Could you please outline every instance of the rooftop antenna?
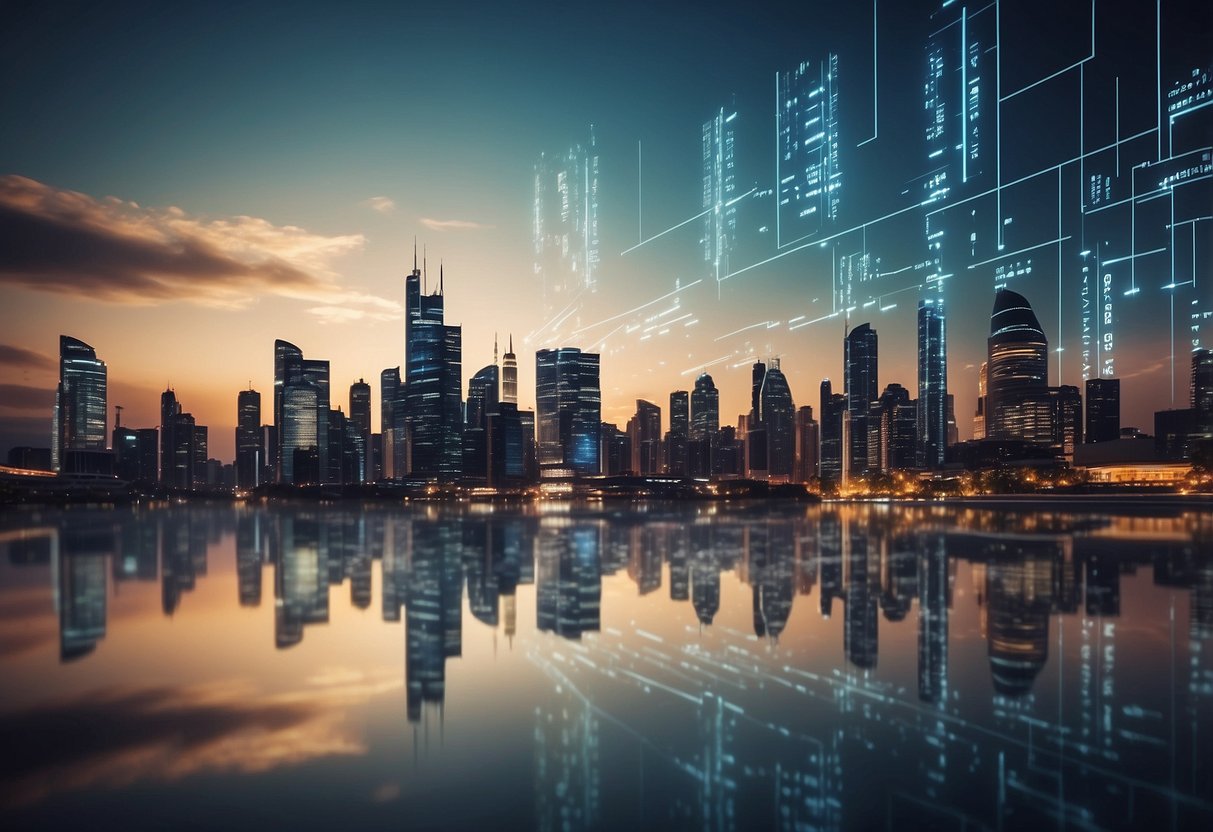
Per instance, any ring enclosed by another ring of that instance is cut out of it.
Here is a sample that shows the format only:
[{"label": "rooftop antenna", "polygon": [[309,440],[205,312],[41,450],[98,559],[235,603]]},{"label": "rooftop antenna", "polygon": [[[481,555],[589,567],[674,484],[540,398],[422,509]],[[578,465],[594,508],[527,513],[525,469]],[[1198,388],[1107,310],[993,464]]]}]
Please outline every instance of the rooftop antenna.
[{"label": "rooftop antenna", "polygon": [[423,287],[423,295],[426,291],[426,282],[428,278],[427,273],[427,254],[426,247],[423,245],[422,254],[422,265]]},{"label": "rooftop antenna", "polygon": [[514,352],[512,344],[512,331],[509,337],[509,351],[508,349],[509,354],[513,354]]},{"label": "rooftop antenna", "polygon": [[439,296],[443,296],[444,294],[443,262],[440,259],[440,279],[438,292]]},{"label": "rooftop antenna", "polygon": [[115,429],[120,427],[121,414],[124,409],[122,405],[115,405]]},{"label": "rooftop antenna", "polygon": [[495,331],[494,336],[494,356],[493,354],[494,365],[498,365],[498,341],[497,334]]},{"label": "rooftop antenna", "polygon": [[418,270],[417,267],[418,263],[417,258],[417,239],[415,235],[414,241],[413,252],[414,258],[413,269],[413,273],[416,274]]}]

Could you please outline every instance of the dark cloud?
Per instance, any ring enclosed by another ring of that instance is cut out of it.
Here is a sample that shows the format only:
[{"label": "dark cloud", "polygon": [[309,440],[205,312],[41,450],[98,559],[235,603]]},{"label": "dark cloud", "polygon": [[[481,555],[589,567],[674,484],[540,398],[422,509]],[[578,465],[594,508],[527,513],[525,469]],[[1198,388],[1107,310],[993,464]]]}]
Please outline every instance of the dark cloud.
[{"label": "dark cloud", "polygon": [[0,384],[0,407],[4,407],[22,410],[44,410],[49,412],[54,405],[55,395],[54,390],[44,388],[18,384]]},{"label": "dark cloud", "polygon": [[21,176],[0,177],[0,260],[0,283],[46,292],[117,303],[145,304],[181,300],[217,305],[244,305],[265,292],[312,300],[341,299],[341,292],[323,268],[328,260],[362,246],[362,235],[328,237],[250,217],[215,220],[194,219],[179,209],[151,210],[117,199],[97,200],[83,194],[59,190]]},{"label": "dark cloud", "polygon": [[0,365],[5,365],[40,370],[52,370],[56,366],[53,359],[45,355],[25,348],[7,344],[0,344]]}]

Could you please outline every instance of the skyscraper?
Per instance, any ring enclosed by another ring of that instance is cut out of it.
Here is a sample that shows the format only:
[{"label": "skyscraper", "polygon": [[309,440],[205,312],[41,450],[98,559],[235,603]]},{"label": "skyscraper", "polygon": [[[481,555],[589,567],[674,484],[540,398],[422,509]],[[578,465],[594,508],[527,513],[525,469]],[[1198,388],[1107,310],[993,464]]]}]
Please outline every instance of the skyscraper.
[{"label": "skyscraper", "polygon": [[381,370],[380,381],[381,397],[380,454],[381,468],[379,475],[390,480],[404,474],[404,458],[405,440],[403,388],[399,366]]},{"label": "skyscraper", "polygon": [[596,474],[600,472],[599,449],[599,435],[601,420],[601,397],[599,377],[599,354],[585,353],[577,348],[540,349],[536,354],[536,439],[538,463],[542,477],[554,477]]},{"label": "skyscraper", "polygon": [[920,468],[937,468],[943,464],[947,445],[947,374],[946,317],[942,294],[921,299],[918,308],[918,377],[916,461]]},{"label": "skyscraper", "polygon": [[700,440],[708,439],[719,430],[719,393],[710,375],[703,371],[696,380],[691,397],[691,421],[690,434],[693,439]]},{"label": "skyscraper", "polygon": [[819,473],[823,483],[840,484],[842,476],[844,449],[842,444],[843,430],[843,413],[846,409],[846,396],[832,392],[832,384],[829,379],[824,379],[820,387],[820,437]]},{"label": "skyscraper", "polygon": [[52,452],[52,466],[55,471],[69,470],[71,466],[65,464],[70,451],[105,451],[107,441],[107,368],[105,363],[97,358],[95,350],[84,342],[70,336],[60,335],[59,381],[53,415]]},{"label": "skyscraper", "polygon": [[[328,459],[328,425],[330,406],[330,377],[329,361],[305,359],[302,350],[295,345],[280,339],[275,341],[275,380],[274,423],[277,430],[279,445],[279,482],[296,483],[294,468],[296,456],[310,447],[316,461],[316,476],[313,482],[322,482],[329,470]],[[301,409],[307,402],[311,402],[312,414],[303,413]],[[288,398],[292,409],[287,413]],[[293,388],[299,391],[291,395]]]},{"label": "skyscraper", "polygon": [[674,476],[688,476],[688,450],[690,430],[690,400],[688,391],[675,391],[670,394],[670,425],[665,444],[666,472]]},{"label": "skyscraper", "polygon": [[987,439],[987,422],[986,418],[988,375],[988,362],[984,361],[980,364],[978,379],[978,394],[976,410],[973,419],[973,439],[978,440]]},{"label": "skyscraper", "polygon": [[795,437],[795,468],[793,480],[797,482],[807,482],[819,476],[818,468],[819,456],[819,425],[813,417],[813,407],[805,405],[796,410]]},{"label": "skyscraper", "polygon": [[1213,351],[1206,349],[1198,349],[1192,353],[1191,408],[1195,411],[1196,427],[1197,432],[1207,438],[1213,437]]},{"label": "skyscraper", "polygon": [[650,475],[660,473],[661,413],[660,407],[648,401],[637,399],[635,413],[628,425],[628,434],[631,442],[632,456],[631,470],[640,475]]},{"label": "skyscraper", "polygon": [[422,290],[423,273],[415,269],[406,278],[406,338],[405,419],[408,431],[409,474],[424,477],[454,478],[461,470],[463,417],[461,400],[462,386],[461,356],[462,348],[462,328],[444,324],[444,276],[440,265],[439,285],[435,294],[425,295]]},{"label": "skyscraper", "polygon": [[1096,378],[1086,380],[1086,389],[1085,442],[1095,443],[1118,440],[1120,432],[1120,379]]},{"label": "skyscraper", "polygon": [[160,440],[161,444],[160,463],[160,481],[165,487],[177,489],[191,489],[197,476],[195,442],[198,437],[194,418],[191,413],[184,412],[173,391],[169,389],[162,392],[161,405]]},{"label": "skyscraper", "polygon": [[877,470],[884,472],[913,468],[916,464],[916,438],[922,435],[917,428],[917,416],[921,411],[921,407],[911,400],[908,391],[899,384],[891,383],[886,387],[873,411],[874,417],[869,442],[876,445]]},{"label": "skyscraper", "polygon": [[481,369],[469,380],[466,404],[466,428],[486,428],[489,415],[497,412],[499,404],[499,368],[495,363]]},{"label": "skyscraper", "polygon": [[239,391],[237,403],[237,426],[235,432],[236,454],[236,486],[241,489],[252,489],[261,484],[261,477],[266,463],[261,417],[261,397],[259,392],[251,389]]},{"label": "skyscraper", "polygon": [[849,471],[852,475],[863,474],[868,468],[868,415],[870,407],[879,398],[878,375],[878,345],[877,334],[867,322],[853,328],[845,340],[845,379],[847,403],[851,425],[848,452]]},{"label": "skyscraper", "polygon": [[1051,440],[1047,398],[1047,364],[1048,346],[1047,339],[1030,304],[1024,296],[1005,288],[997,290],[991,317],[991,334],[988,340],[986,413],[986,437],[993,439],[1016,439],[1031,442],[1047,442]]},{"label": "skyscraper", "polygon": [[792,478],[795,461],[796,436],[795,431],[796,411],[789,385],[780,367],[780,360],[773,357],[767,367],[763,379],[759,399],[760,410],[759,417],[765,430],[767,445],[766,456],[768,477],[784,480]]},{"label": "skyscraper", "polygon": [[502,394],[501,399],[504,403],[518,405],[518,377],[517,372],[518,368],[516,355],[513,350],[511,333],[508,350],[503,356],[502,369]]},{"label": "skyscraper", "polygon": [[349,421],[355,434],[359,439],[359,444],[356,448],[359,465],[359,481],[365,482],[371,480],[371,386],[361,378],[352,384],[349,391]]}]

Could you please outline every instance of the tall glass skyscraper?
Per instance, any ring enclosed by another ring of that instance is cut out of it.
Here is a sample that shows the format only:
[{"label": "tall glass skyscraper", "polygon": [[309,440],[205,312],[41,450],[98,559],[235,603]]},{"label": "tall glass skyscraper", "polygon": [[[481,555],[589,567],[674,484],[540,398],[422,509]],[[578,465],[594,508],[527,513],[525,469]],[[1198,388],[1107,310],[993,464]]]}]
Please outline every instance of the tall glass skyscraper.
[{"label": "tall glass skyscraper", "polygon": [[105,363],[97,358],[95,350],[89,345],[73,337],[60,335],[60,373],[53,416],[52,449],[52,466],[55,471],[61,471],[67,452],[75,450],[105,450],[107,441],[107,368]]},{"label": "tall glass skyscraper", "polygon": [[371,386],[361,378],[351,385],[349,393],[349,421],[360,440],[360,445],[357,449],[360,467],[359,480],[365,482],[371,480]]},{"label": "tall glass skyscraper", "polygon": [[542,349],[536,353],[536,432],[538,461],[543,477],[593,475],[600,473],[599,436],[601,417],[601,395],[599,377],[599,354],[583,353],[579,348]]},{"label": "tall glass skyscraper", "polygon": [[849,470],[851,474],[860,474],[868,470],[868,416],[871,406],[879,398],[878,377],[878,345],[877,334],[867,322],[853,328],[845,340],[845,391],[851,424],[849,448]]},{"label": "tall glass skyscraper", "polygon": [[461,353],[462,349],[462,328],[444,324],[444,278],[441,266],[437,291],[431,295],[423,292],[424,271],[417,269],[415,264],[413,272],[406,277],[406,340],[405,417],[407,432],[409,474],[424,477],[452,478],[459,474],[462,466],[462,434],[463,426]]},{"label": "tall glass skyscraper", "polygon": [[795,426],[796,414],[793,400],[787,380],[781,371],[779,359],[771,359],[764,375],[759,396],[759,418],[766,431],[767,445],[767,471],[770,478],[783,479],[792,477],[795,461]]},{"label": "tall glass skyscraper", "polygon": [[920,300],[918,308],[918,381],[916,463],[921,468],[937,468],[944,463],[947,444],[947,369],[946,318],[943,296],[936,294]]},{"label": "tall glass skyscraper", "polygon": [[1087,379],[1086,386],[1085,442],[1095,443],[1118,440],[1120,431],[1120,379],[1103,378]]},{"label": "tall glass skyscraper", "polygon": [[820,384],[820,448],[819,471],[823,483],[838,484],[842,479],[844,449],[842,444],[843,432],[843,414],[846,409],[846,396],[833,393],[831,380],[825,379]]},{"label": "tall glass skyscraper", "polygon": [[482,368],[469,380],[466,404],[466,428],[487,428],[488,417],[498,411],[499,403],[499,367],[494,364]]},{"label": "tall glass skyscraper", "polygon": [[1051,441],[1051,406],[1048,400],[1047,339],[1029,302],[1024,296],[1002,287],[997,292],[991,318],[991,334],[988,340],[986,408],[986,436],[991,439],[1013,439],[1046,443]]},{"label": "tall glass skyscraper", "polygon": [[691,425],[690,430],[691,438],[697,440],[709,440],[719,429],[719,393],[711,376],[705,372],[697,378],[691,396]]},{"label": "tall glass skyscraper", "polygon": [[[328,424],[330,405],[330,367],[328,361],[304,358],[302,350],[293,344],[280,339],[275,341],[275,388],[274,413],[279,445],[278,481],[286,483],[296,483],[294,466],[297,452],[310,447],[314,449],[317,469],[316,482],[321,482],[329,470],[328,459]],[[299,409],[308,401],[313,402],[314,414],[303,414]],[[289,415],[286,408],[288,395],[296,387],[300,392],[289,397],[292,409]],[[310,445],[299,445],[303,441],[309,441]]]},{"label": "tall glass skyscraper", "polygon": [[516,405],[518,400],[518,378],[517,374],[518,368],[516,355],[513,350],[511,334],[509,341],[509,347],[503,357],[502,368],[502,402]]},{"label": "tall glass skyscraper", "polygon": [[1206,349],[1198,349],[1192,353],[1192,374],[1190,395],[1192,408],[1195,412],[1196,426],[1197,432],[1207,437],[1213,437],[1213,351]]},{"label": "tall glass skyscraper", "polygon": [[239,391],[237,405],[237,425],[235,433],[236,449],[236,469],[237,487],[243,489],[252,489],[261,484],[263,471],[265,464],[265,450],[263,444],[263,432],[261,428],[261,396],[259,392],[251,389]]}]

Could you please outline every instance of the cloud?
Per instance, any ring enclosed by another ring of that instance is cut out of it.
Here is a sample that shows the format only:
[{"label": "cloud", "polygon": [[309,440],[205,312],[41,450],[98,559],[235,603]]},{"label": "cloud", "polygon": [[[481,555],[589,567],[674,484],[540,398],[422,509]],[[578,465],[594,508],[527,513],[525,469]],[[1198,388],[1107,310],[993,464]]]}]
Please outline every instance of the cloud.
[{"label": "cloud", "polygon": [[54,404],[55,392],[49,389],[18,384],[0,384],[0,407],[22,410],[44,410],[49,412]]},{"label": "cloud", "polygon": [[431,230],[438,232],[472,230],[492,230],[495,226],[467,220],[453,219],[436,219],[422,216],[419,220],[422,225]]},{"label": "cloud", "polygon": [[0,344],[0,365],[6,365],[41,370],[53,370],[56,365],[53,359],[40,353],[17,346],[5,344]]},{"label": "cloud", "polygon": [[145,305],[182,301],[217,307],[242,308],[266,294],[336,306],[397,308],[399,304],[344,288],[332,268],[333,260],[362,248],[366,238],[362,234],[324,235],[250,216],[213,219],[194,218],[178,207],[151,209],[112,197],[100,200],[77,192],[61,190],[21,176],[0,176],[0,237],[7,242],[0,249],[0,284],[118,304]]},{"label": "cloud", "polygon": [[392,198],[385,196],[374,196],[366,200],[363,204],[382,214],[388,214],[394,212],[396,207],[396,203]]},{"label": "cloud", "polygon": [[366,677],[275,695],[256,690],[246,683],[230,682],[185,687],[137,687],[91,692],[85,696],[0,715],[0,739],[6,752],[0,760],[0,806],[30,805],[59,792],[85,788],[126,786],[140,781],[171,782],[206,772],[257,773],[327,757],[365,755],[366,745],[347,723],[347,709],[402,686],[399,679],[371,679]]}]

